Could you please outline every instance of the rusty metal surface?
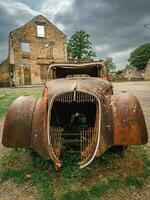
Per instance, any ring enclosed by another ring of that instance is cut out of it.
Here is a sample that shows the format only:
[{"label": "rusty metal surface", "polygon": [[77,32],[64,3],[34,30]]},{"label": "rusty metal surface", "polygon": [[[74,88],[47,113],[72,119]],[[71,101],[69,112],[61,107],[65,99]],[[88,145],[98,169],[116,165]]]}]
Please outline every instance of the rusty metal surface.
[{"label": "rusty metal surface", "polygon": [[47,106],[47,88],[45,88],[43,93],[43,97],[37,101],[35,108],[35,110],[33,116],[32,126],[31,133],[30,147],[36,151],[42,157],[46,160],[48,160],[50,159],[49,150],[48,140],[47,131],[47,114],[48,110]]},{"label": "rusty metal surface", "polygon": [[[56,64],[51,66],[50,69],[57,68],[73,68],[73,69],[90,66],[99,67],[103,68],[103,77],[92,77],[83,74],[77,75],[69,75],[66,77],[48,81],[44,87],[42,98],[38,100],[31,97],[21,97],[14,101],[7,114],[4,127],[3,136],[3,142],[4,146],[13,147],[29,147],[33,149],[42,157],[47,160],[52,159],[56,167],[61,167],[61,155],[63,151],[64,140],[71,144],[79,143],[78,151],[81,157],[80,166],[81,168],[87,165],[93,160],[95,156],[100,156],[112,146],[118,145],[145,144],[147,141],[147,132],[143,113],[140,105],[136,97],[129,93],[122,93],[118,95],[113,95],[112,85],[109,81],[105,66],[101,63],[97,62],[92,63],[76,64]],[[93,112],[93,119],[94,123],[90,126],[82,128],[82,130],[69,133],[64,131],[65,127],[64,122],[58,123],[59,119],[67,116],[68,111],[69,121],[66,122],[72,124],[72,119],[75,116],[81,116],[87,118]],[[91,105],[94,105],[96,110],[92,111]],[[58,110],[53,108],[53,106],[58,106]],[[57,122],[55,126],[55,121]]]},{"label": "rusty metal surface", "polygon": [[119,95],[112,97],[112,110],[113,114],[114,132],[114,144],[116,145],[120,145],[139,144],[143,144],[147,143],[148,139],[148,137],[144,116],[140,104],[136,97],[130,93],[125,92]]},{"label": "rusty metal surface", "polygon": [[102,94],[103,96],[109,88],[113,86],[112,85],[109,81],[104,80],[100,78],[86,77],[87,78],[78,77],[80,78],[68,79],[69,78],[58,79],[52,80],[47,82],[46,85],[48,89],[48,94],[49,92],[48,98],[49,102],[48,100],[49,103],[52,97],[65,93],[70,92],[74,90],[74,88],[77,88],[78,91],[82,91],[94,94],[95,95],[100,98]]},{"label": "rusty metal surface", "polygon": [[[108,73],[105,66],[102,62],[96,61],[92,62],[86,63],[65,63],[53,64],[49,67],[48,78],[51,79],[56,79],[57,77],[56,72],[57,68],[58,70],[63,69],[68,69],[72,71],[75,69],[76,71],[80,69],[85,69],[90,68],[97,69],[98,75],[97,73],[97,77],[102,78],[109,81],[109,78]],[[73,74],[73,73],[74,72],[70,73]],[[70,75],[69,73],[68,75]],[[85,72],[84,73],[85,75]]]},{"label": "rusty metal surface", "polygon": [[101,99],[101,108],[102,106],[101,114],[102,112],[101,121],[101,134],[98,152],[97,153],[97,157],[100,156],[114,144],[114,124],[112,118],[112,112],[111,99],[111,95],[107,95],[107,96],[104,95]]},{"label": "rusty metal surface", "polygon": [[32,97],[26,96],[21,96],[15,100],[9,109],[9,110],[6,116],[4,126],[3,133],[2,144],[7,147],[29,147],[30,145],[31,129],[32,123],[32,119],[35,106],[36,102],[36,99]]}]

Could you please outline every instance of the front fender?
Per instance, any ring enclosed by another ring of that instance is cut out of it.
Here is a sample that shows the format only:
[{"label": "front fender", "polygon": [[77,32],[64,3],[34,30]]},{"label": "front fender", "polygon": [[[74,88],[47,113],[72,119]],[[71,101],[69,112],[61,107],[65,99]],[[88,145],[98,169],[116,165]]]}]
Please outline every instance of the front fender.
[{"label": "front fender", "polygon": [[32,128],[31,134],[30,147],[36,151],[43,159],[48,160],[50,159],[49,150],[48,138],[47,131],[47,116],[48,106],[47,97],[43,97],[42,99],[38,99],[37,104],[36,102],[35,110],[33,115]]},{"label": "front fender", "polygon": [[23,147],[29,147],[30,145],[31,132],[32,124],[32,120],[35,107],[37,99],[34,98],[29,96],[23,96],[19,97],[13,102],[8,111],[5,119],[3,131],[2,144],[7,147],[18,147],[16,148]]},{"label": "front fender", "polygon": [[111,102],[112,106],[112,117],[114,128],[114,145],[122,145],[139,144],[143,144],[147,143],[148,139],[148,135],[146,127],[146,125],[142,109],[138,100],[135,96],[130,93],[126,92],[116,96],[112,96]]}]

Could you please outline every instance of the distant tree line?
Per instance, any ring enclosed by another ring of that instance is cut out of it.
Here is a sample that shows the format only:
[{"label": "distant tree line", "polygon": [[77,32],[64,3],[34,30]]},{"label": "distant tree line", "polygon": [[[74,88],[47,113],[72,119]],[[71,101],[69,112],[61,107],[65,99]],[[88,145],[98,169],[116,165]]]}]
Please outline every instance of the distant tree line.
[{"label": "distant tree line", "polygon": [[150,43],[145,43],[147,44],[144,44],[138,47],[130,54],[129,61],[130,65],[139,69],[142,69],[146,67],[146,65],[148,62],[150,58]]},{"label": "distant tree line", "polygon": [[[96,54],[92,49],[92,44],[89,39],[90,37],[91,36],[84,31],[82,30],[78,31],[76,31],[70,38],[68,41],[67,51],[70,59],[75,60],[83,61],[92,60],[95,56],[96,58]],[[141,69],[145,68],[150,58],[150,43],[146,43],[138,47],[132,52],[131,53],[129,59],[128,59],[130,66],[135,67],[139,69]],[[118,74],[122,72],[116,70],[117,68],[114,62],[112,57],[108,57],[104,59],[104,63],[107,68],[109,72],[116,72]]]}]

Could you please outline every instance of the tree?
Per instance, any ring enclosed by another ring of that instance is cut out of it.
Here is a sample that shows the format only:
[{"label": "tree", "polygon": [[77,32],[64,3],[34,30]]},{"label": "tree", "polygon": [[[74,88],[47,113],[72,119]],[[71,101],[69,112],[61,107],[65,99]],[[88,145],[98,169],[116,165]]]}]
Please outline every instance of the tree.
[{"label": "tree", "polygon": [[144,69],[150,58],[150,43],[145,43],[147,44],[144,44],[135,49],[130,55],[129,59],[130,65],[139,69]]},{"label": "tree", "polygon": [[109,58],[105,58],[104,63],[107,68],[108,72],[115,72],[116,70],[116,66],[113,61],[112,57],[107,57]]},{"label": "tree", "polygon": [[118,70],[116,73],[116,75],[119,75],[123,73],[123,70]]},{"label": "tree", "polygon": [[80,31],[76,31],[71,37],[68,41],[68,53],[70,58],[73,59],[85,60],[89,60],[96,56],[95,52],[92,51],[92,44],[89,40],[90,35],[85,32],[86,31],[81,30]]}]

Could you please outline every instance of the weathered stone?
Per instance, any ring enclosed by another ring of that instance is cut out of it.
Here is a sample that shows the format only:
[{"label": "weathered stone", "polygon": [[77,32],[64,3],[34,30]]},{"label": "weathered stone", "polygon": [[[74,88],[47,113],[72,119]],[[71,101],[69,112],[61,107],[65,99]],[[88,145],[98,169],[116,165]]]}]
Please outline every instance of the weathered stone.
[{"label": "weathered stone", "polygon": [[144,80],[144,72],[145,70],[144,69],[140,70],[139,71],[136,67],[132,67],[128,66],[129,67],[126,67],[123,73],[124,75],[125,80],[129,80],[127,81],[134,80]]},{"label": "weathered stone", "polygon": [[4,60],[0,65],[0,87],[5,86],[9,86],[10,82],[9,76],[9,72],[8,67],[9,63],[8,59]]},{"label": "weathered stone", "polygon": [[150,80],[150,59],[146,67],[144,77],[145,80]]},{"label": "weathered stone", "polygon": [[[32,84],[43,84],[46,78],[47,74],[47,69],[51,63],[59,62],[63,62],[67,61],[66,40],[66,35],[62,32],[54,25],[50,22],[42,15],[38,15],[30,21],[24,25],[9,33],[9,45],[8,66],[2,67],[5,72],[7,71],[8,78],[10,73],[8,73],[11,64],[12,73],[13,72],[10,78],[10,83],[16,85],[16,86]],[[40,37],[37,32],[38,28],[37,26],[41,26],[39,31]],[[0,74],[0,78],[2,76],[4,79],[4,75]]]}]

